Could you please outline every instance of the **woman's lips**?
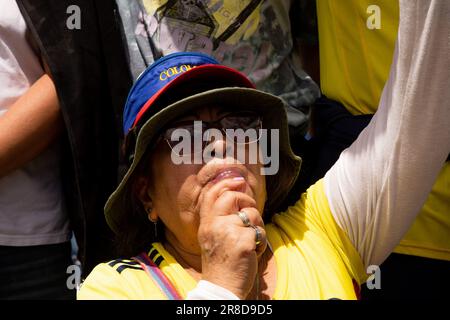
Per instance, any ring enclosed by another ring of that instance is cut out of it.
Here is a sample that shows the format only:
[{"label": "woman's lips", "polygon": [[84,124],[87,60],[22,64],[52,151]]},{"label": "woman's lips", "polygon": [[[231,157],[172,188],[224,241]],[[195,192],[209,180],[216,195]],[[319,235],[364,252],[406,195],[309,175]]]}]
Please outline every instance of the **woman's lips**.
[{"label": "woman's lips", "polygon": [[228,168],[218,171],[218,172],[211,182],[215,184],[216,183],[222,180],[227,179],[236,179],[236,180],[240,179],[244,180],[244,177],[240,170],[233,168]]}]

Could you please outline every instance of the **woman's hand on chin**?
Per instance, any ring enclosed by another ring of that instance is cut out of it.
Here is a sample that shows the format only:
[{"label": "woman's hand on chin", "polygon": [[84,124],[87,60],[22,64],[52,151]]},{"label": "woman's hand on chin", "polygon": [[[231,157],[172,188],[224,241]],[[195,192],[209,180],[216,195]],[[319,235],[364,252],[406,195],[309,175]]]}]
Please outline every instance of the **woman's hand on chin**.
[{"label": "woman's hand on chin", "polygon": [[[230,178],[218,182],[205,192],[200,211],[200,224],[198,232],[198,239],[202,254],[202,279],[215,283],[230,291],[242,299],[246,298],[253,286],[257,272],[258,262],[258,257],[266,248],[266,236],[263,221],[260,213],[256,208],[256,203],[254,199],[240,190],[245,190],[246,181],[242,178]],[[239,210],[245,212],[251,224],[259,227],[262,240],[260,245],[256,246],[255,237],[256,233],[254,228],[245,226],[240,217],[236,214]]]}]

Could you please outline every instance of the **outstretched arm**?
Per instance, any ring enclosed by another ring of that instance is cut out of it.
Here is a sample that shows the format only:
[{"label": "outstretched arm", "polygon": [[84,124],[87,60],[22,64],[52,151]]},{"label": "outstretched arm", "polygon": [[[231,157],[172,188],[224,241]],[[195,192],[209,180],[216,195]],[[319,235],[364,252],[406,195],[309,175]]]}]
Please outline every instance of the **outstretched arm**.
[{"label": "outstretched arm", "polygon": [[373,264],[380,264],[391,252],[409,228],[424,203],[441,168],[450,150],[450,2],[446,0],[400,0],[400,25],[394,60],[389,77],[383,92],[378,110],[372,121],[350,148],[343,152],[341,156],[325,177],[325,187],[331,210],[339,226],[346,232],[360,254],[366,266]]}]

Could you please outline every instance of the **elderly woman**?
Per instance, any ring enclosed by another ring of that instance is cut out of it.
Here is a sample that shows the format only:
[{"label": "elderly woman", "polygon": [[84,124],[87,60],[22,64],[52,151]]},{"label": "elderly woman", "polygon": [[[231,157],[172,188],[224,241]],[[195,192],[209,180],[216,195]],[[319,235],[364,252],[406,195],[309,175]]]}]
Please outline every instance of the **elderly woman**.
[{"label": "elderly woman", "polygon": [[[367,266],[381,263],[399,241],[421,207],[450,149],[450,108],[443,101],[450,101],[449,80],[449,62],[448,46],[450,5],[443,1],[408,1],[401,2],[402,16],[394,64],[377,113],[369,126],[323,179],[310,188],[295,205],[280,213],[274,214],[298,175],[301,161],[290,150],[283,101],[271,95],[255,90],[247,79],[236,71],[220,65],[205,55],[193,53],[174,54],[157,61],[142,74],[131,91],[124,113],[124,128],[127,135],[126,150],[130,160],[129,170],[105,207],[106,220],[117,235],[122,254],[132,259],[120,259],[98,265],[82,284],[78,297],[84,299],[356,299],[360,285],[365,281]],[[278,170],[268,170],[267,150],[279,154]],[[244,149],[245,157],[235,155]]]}]

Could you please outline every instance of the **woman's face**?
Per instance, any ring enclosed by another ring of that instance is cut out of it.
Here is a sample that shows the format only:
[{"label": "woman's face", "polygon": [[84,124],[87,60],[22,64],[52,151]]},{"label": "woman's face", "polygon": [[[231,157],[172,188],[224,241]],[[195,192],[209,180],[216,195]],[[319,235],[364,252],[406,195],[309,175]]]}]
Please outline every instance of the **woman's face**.
[{"label": "woman's face", "polygon": [[[265,177],[261,173],[262,166],[259,161],[244,161],[240,162],[236,159],[244,160],[235,153],[229,152],[230,142],[224,137],[214,140],[207,148],[211,152],[212,158],[204,159],[201,164],[197,162],[190,164],[176,164],[177,158],[168,143],[164,140],[160,141],[152,153],[150,164],[150,177],[141,177],[138,189],[139,196],[144,206],[153,208],[148,218],[157,219],[165,225],[166,239],[170,242],[175,241],[181,249],[193,254],[200,254],[200,249],[197,238],[197,232],[199,225],[199,213],[203,197],[209,188],[220,180],[241,177],[245,179],[244,187],[240,190],[255,200],[257,209],[262,213],[266,199]],[[176,127],[178,123],[187,123],[197,121],[211,122],[220,119],[229,113],[218,107],[204,107],[171,123]],[[215,152],[225,156],[214,156]],[[248,151],[248,144],[243,147]]]}]

